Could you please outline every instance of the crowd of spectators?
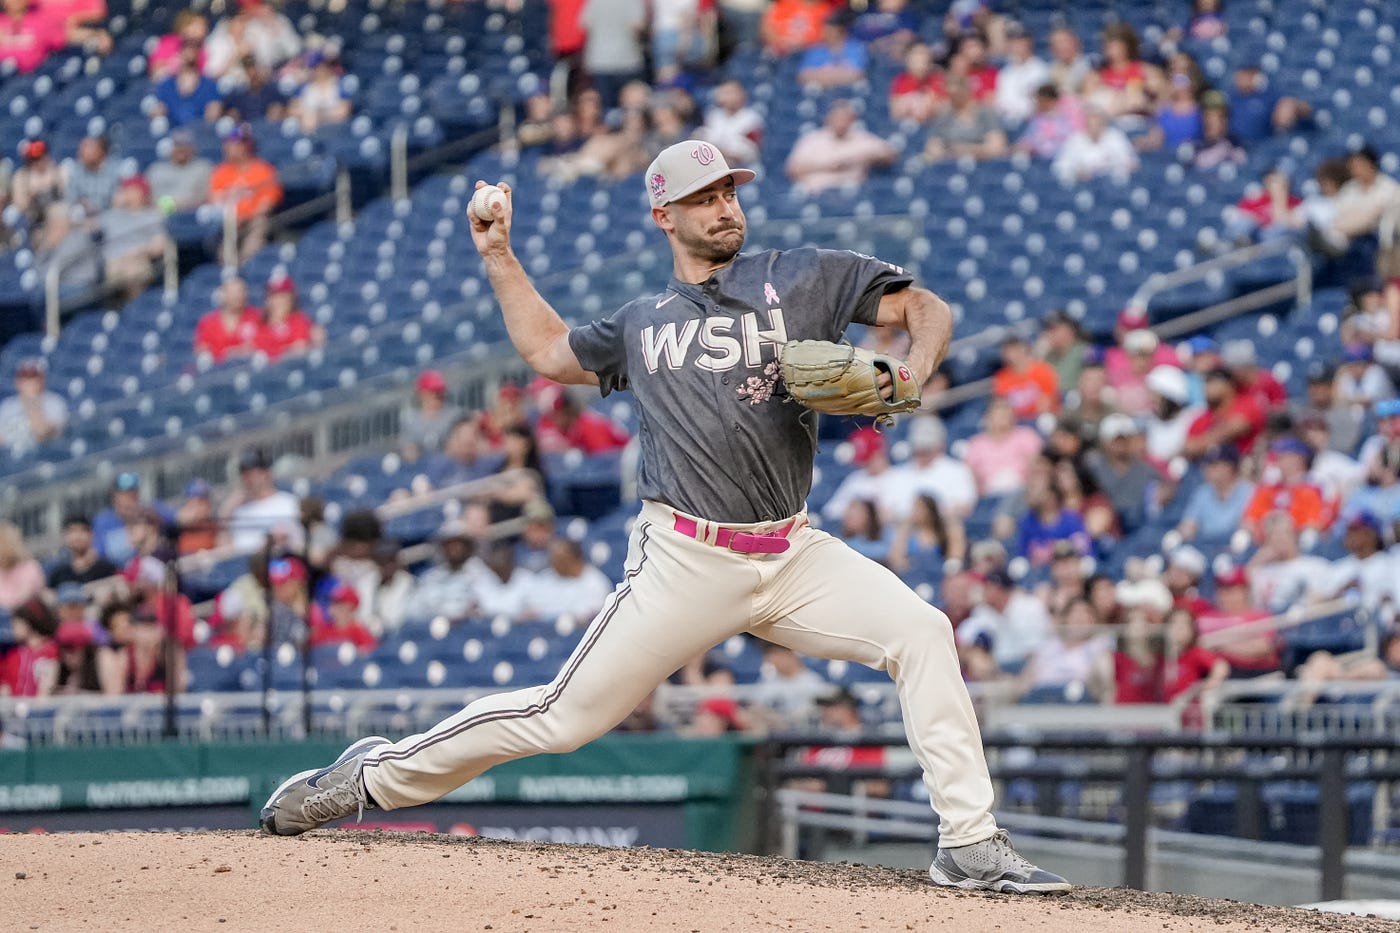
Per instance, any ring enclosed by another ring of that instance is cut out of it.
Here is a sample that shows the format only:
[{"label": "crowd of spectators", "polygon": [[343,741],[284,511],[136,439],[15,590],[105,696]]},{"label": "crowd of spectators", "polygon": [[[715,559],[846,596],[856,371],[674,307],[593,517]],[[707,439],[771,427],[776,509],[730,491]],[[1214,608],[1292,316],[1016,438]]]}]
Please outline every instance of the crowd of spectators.
[{"label": "crowd of spectators", "polygon": [[[628,431],[586,407],[563,387],[541,380],[525,388],[503,384],[490,410],[465,413],[447,401],[450,386],[440,371],[422,372],[406,423],[401,454],[426,482],[395,494],[395,498],[458,487],[461,513],[432,534],[433,555],[410,568],[402,564],[402,544],[386,536],[380,519],[370,509],[346,513],[333,534],[326,529],[319,500],[290,493],[278,463],[261,448],[248,448],[238,460],[238,483],[220,497],[208,482],[192,479],[178,502],[148,499],[138,473],[122,472],[113,479],[108,506],[93,517],[73,514],[63,521],[62,548],[45,566],[30,555],[16,526],[0,522],[0,610],[11,615],[13,643],[0,666],[0,693],[25,696],[78,692],[126,693],[163,690],[169,676],[183,688],[185,652],[199,646],[245,654],[272,644],[348,645],[364,655],[408,621],[498,619],[521,621],[570,615],[582,623],[599,610],[614,586],[579,542],[563,535],[550,505],[541,449],[557,455],[616,452],[630,441]],[[173,561],[203,552],[222,558],[243,555],[248,571],[197,612],[184,595],[169,595]],[[81,648],[90,665],[81,676],[68,673],[68,650]],[[173,632],[179,669],[167,672],[162,635]],[[41,402],[27,418],[45,418]],[[24,380],[43,377],[25,370]]]}]

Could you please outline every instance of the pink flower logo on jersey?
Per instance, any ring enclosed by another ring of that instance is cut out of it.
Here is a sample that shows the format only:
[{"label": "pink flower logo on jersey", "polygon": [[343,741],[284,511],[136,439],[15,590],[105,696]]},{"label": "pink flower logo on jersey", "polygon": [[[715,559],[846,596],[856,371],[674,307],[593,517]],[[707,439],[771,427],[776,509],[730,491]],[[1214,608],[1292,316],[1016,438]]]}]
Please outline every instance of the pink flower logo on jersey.
[{"label": "pink flower logo on jersey", "polygon": [[780,299],[778,294],[770,282],[765,282],[764,290],[765,299],[768,305],[772,306],[780,303]]},{"label": "pink flower logo on jersey", "polygon": [[651,194],[654,199],[658,199],[665,195],[666,189],[666,177],[660,173],[654,173],[649,177],[648,182]]},{"label": "pink flower logo on jersey", "polygon": [[714,162],[717,157],[716,151],[709,143],[701,143],[690,151],[690,156],[696,160],[701,166],[707,166]]},{"label": "pink flower logo on jersey", "polygon": [[898,368],[898,376],[903,381],[912,381],[912,374],[906,365],[900,365]]},{"label": "pink flower logo on jersey", "polygon": [[761,376],[750,376],[736,390],[737,394],[748,401],[750,405],[756,405],[768,401],[777,390],[781,377],[780,363],[775,359],[766,365]]}]

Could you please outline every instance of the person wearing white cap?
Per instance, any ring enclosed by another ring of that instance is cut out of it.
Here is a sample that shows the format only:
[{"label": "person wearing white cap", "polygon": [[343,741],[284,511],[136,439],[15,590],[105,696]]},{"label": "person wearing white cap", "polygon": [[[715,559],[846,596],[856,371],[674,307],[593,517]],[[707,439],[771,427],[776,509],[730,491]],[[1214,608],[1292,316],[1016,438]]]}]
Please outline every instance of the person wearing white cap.
[{"label": "person wearing white cap", "polygon": [[886,485],[892,498],[892,518],[903,518],[908,516],[917,497],[925,494],[933,497],[940,507],[950,518],[965,519],[975,508],[978,496],[975,478],[969,466],[946,452],[947,432],[944,423],[936,415],[919,415],[910,420],[907,437],[911,450],[910,460],[892,470]]},{"label": "person wearing white cap", "polygon": [[822,126],[809,131],[799,138],[790,153],[786,163],[786,173],[793,183],[804,192],[811,194],[838,187],[853,188],[864,183],[872,169],[894,163],[899,153],[884,139],[858,126],[858,115],[855,105],[848,100],[838,99],[830,105]]},{"label": "person wearing white cap", "polygon": [[374,735],[355,742],[327,767],[294,775],[278,786],[260,811],[261,826],[272,835],[296,835],[369,808],[398,809],[435,801],[497,765],[526,756],[571,751],[616,727],[670,674],[718,644],[745,633],[810,657],[845,660],[890,672],[940,830],[928,878],[937,885],[1012,893],[1066,892],[1072,885],[1020,856],[992,814],[995,797],[950,621],[888,569],[810,524],[805,503],[811,489],[817,437],[815,418],[781,399],[779,355],[791,340],[840,339],[851,323],[907,330],[912,347],[897,376],[922,386],[948,353],[953,321],[949,306],[898,266],[852,252],[809,248],[742,252],[747,225],[737,189],[755,174],[731,167],[713,143],[690,139],[662,150],[643,176],[653,221],[672,249],[673,273],[663,292],[633,299],[609,316],[570,327],[537,291],[509,244],[513,210],[509,184],[491,193],[489,220],[470,212],[471,233],[517,351],[540,375],[558,382],[634,393],[638,414],[640,514],[631,531],[624,576],[557,675],[547,683],[481,697],[429,729],[396,742]]},{"label": "person wearing white cap", "polygon": [[1155,463],[1164,465],[1183,453],[1191,424],[1205,411],[1204,407],[1189,405],[1190,396],[1188,378],[1184,370],[1171,366],[1156,366],[1147,374],[1146,385],[1152,397],[1152,417],[1148,420],[1146,428],[1147,458]]},{"label": "person wearing white cap", "polygon": [[1086,462],[1093,477],[1100,489],[1110,500],[1125,533],[1132,533],[1144,524],[1148,516],[1151,494],[1161,483],[1161,474],[1147,463],[1143,456],[1142,431],[1132,417],[1116,412],[1105,418],[1100,425],[1101,449],[1086,454]]}]

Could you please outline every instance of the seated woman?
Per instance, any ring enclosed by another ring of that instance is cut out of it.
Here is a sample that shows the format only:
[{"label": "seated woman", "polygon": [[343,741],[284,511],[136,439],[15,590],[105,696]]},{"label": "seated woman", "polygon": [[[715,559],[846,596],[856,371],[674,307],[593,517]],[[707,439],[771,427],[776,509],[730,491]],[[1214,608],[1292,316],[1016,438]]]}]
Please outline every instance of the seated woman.
[{"label": "seated woman", "polygon": [[916,498],[909,516],[896,528],[886,561],[887,565],[898,574],[924,575],[940,570],[944,562],[950,560],[962,563],[966,555],[966,539],[962,524],[955,516],[944,516],[933,495],[923,494]]},{"label": "seated woman", "polygon": [[1105,662],[1113,654],[1113,639],[1099,631],[1100,619],[1091,604],[1086,599],[1076,599],[1067,604],[1058,615],[1051,636],[1038,646],[1017,678],[1017,693],[1021,696],[1040,691],[1081,691],[1094,698],[1106,696],[1112,683],[1104,676]]},{"label": "seated woman", "polygon": [[886,562],[891,546],[890,536],[885,532],[876,503],[864,500],[853,500],[848,505],[843,515],[840,536],[850,547],[866,557],[881,563]]}]

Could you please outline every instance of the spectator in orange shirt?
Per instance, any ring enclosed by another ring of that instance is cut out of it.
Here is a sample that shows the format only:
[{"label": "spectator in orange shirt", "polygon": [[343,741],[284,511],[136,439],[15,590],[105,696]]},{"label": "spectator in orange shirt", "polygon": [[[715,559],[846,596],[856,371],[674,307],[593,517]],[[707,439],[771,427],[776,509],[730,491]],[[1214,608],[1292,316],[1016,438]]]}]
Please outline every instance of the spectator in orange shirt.
[{"label": "spectator in orange shirt", "polygon": [[823,27],[832,11],[832,5],[824,0],[776,0],[764,16],[762,22],[762,34],[766,49],[772,54],[781,57],[802,51],[815,45],[821,40]]},{"label": "spectator in orange shirt", "polygon": [[312,347],[321,346],[325,339],[324,330],[313,322],[298,306],[295,282],[288,276],[282,273],[271,278],[266,286],[265,311],[254,341],[256,349],[273,361],[288,353],[302,354]]},{"label": "spectator in orange shirt", "polygon": [[258,158],[251,128],[245,123],[233,129],[224,139],[224,161],[214,168],[210,181],[211,202],[220,205],[233,205],[238,219],[241,261],[246,261],[266,243],[268,232],[268,218],[283,198],[283,190],[276,170],[270,163]]},{"label": "spectator in orange shirt", "polygon": [[311,643],[315,646],[348,643],[354,645],[358,652],[369,653],[377,647],[377,639],[358,618],[360,599],[354,588],[342,582],[330,593],[328,613],[323,617],[318,612],[312,624]]},{"label": "spectator in orange shirt", "polygon": [[1264,519],[1275,512],[1283,512],[1289,515],[1296,529],[1312,528],[1322,530],[1330,526],[1335,517],[1335,505],[1329,502],[1320,488],[1307,480],[1313,454],[1305,443],[1291,436],[1284,436],[1269,446],[1269,454],[1274,463],[1266,472],[1277,471],[1277,479],[1273,482],[1261,482],[1243,512],[1243,522],[1257,540],[1262,541]]},{"label": "spectator in orange shirt", "polygon": [[1056,413],[1060,407],[1058,377],[1053,367],[1033,356],[1028,344],[1022,337],[1014,335],[1004,341],[1001,348],[1003,367],[994,375],[993,386],[994,394],[1010,402],[1018,420],[1029,420],[1045,412]]},{"label": "spectator in orange shirt", "polygon": [[244,356],[253,353],[262,317],[261,312],[247,303],[247,286],[243,280],[235,277],[224,282],[220,289],[220,306],[202,316],[196,326],[194,345],[197,353],[208,353],[216,364],[232,356]]}]

